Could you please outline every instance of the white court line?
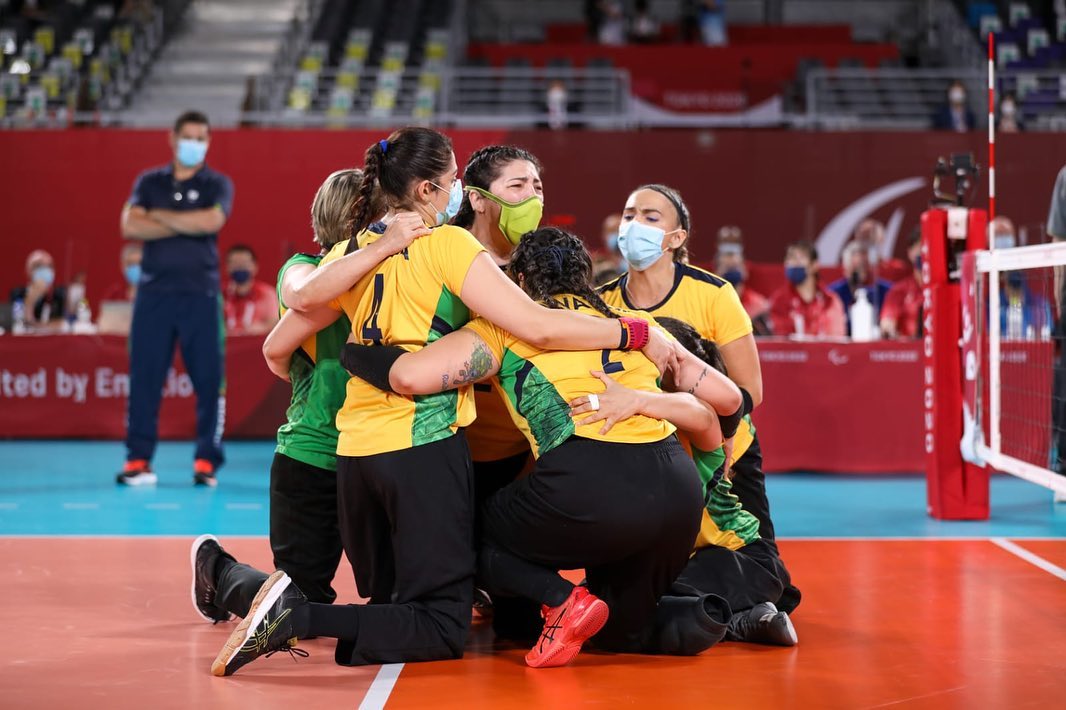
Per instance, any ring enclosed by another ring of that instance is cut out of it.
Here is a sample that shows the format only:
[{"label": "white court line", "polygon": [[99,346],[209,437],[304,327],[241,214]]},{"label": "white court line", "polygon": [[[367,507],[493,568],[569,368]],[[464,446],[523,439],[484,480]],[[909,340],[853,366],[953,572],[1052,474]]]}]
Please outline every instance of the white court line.
[{"label": "white court line", "polygon": [[1025,549],[1009,540],[1002,538],[990,538],[990,541],[1005,550],[1062,580],[1066,582],[1066,570]]},{"label": "white court line", "polygon": [[263,506],[259,503],[225,503],[225,509],[230,510],[261,510]]},{"label": "white court line", "polygon": [[359,707],[362,710],[381,710],[385,705],[391,693],[404,666],[403,662],[382,665]]},{"label": "white court line", "polygon": [[145,509],[152,510],[179,510],[182,506],[178,503],[171,503],[161,502],[159,503],[153,503],[145,504]]},{"label": "white court line", "polygon": [[100,503],[84,502],[65,502],[61,506],[67,510],[95,510],[100,508]]},{"label": "white court line", "polygon": [[0,510],[14,510],[18,509],[19,505],[18,503],[8,502],[0,502]]}]

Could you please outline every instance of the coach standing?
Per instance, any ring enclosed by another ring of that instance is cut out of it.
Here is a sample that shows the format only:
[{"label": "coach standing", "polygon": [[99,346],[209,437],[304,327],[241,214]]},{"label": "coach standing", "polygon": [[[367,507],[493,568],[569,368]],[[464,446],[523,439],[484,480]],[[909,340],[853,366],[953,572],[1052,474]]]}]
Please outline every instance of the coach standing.
[{"label": "coach standing", "polygon": [[124,238],[144,241],[141,275],[134,304],[129,344],[130,380],[127,416],[127,460],[116,481],[125,485],[153,485],[157,480],[150,464],[158,439],[158,418],[162,390],[177,342],[196,393],[196,448],[193,474],[196,485],[216,486],[215,472],[223,462],[221,440],[224,423],[224,343],[217,235],[231,212],[233,193],[232,180],[204,165],[211,137],[207,116],[191,110],[176,119],[170,139],[173,163],[148,170],[138,177],[120,219]]}]

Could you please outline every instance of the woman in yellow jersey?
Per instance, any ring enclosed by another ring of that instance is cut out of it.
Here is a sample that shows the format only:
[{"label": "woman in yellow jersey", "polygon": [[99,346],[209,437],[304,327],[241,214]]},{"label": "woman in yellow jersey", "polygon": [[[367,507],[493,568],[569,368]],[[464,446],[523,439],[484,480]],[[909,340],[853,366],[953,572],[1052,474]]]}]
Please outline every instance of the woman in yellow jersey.
[{"label": "woman in yellow jersey", "polygon": [[[691,231],[689,210],[677,191],[665,185],[644,185],[631,193],[626,202],[619,234],[619,247],[630,268],[628,273],[600,288],[601,295],[609,305],[647,311],[650,315],[672,317],[691,324],[703,337],[717,343],[732,380],[741,388],[744,395],[743,415],[747,416],[762,400],[761,370],[751,322],[731,284],[716,275],[688,264],[687,246]],[[760,520],[760,536],[773,546],[775,537],[762,469],[761,449],[752,427],[740,427],[736,436],[725,449],[735,474],[733,491],[747,510]],[[780,606],[791,611],[800,601],[800,592],[789,582]]]},{"label": "woman in yellow jersey", "polygon": [[[484,506],[484,540],[479,553],[479,580],[495,596],[522,596],[542,603],[543,633],[525,659],[533,667],[564,665],[576,655],[583,642],[601,630],[595,643],[605,649],[634,652],[666,650],[656,631],[656,602],[685,563],[697,530],[702,500],[695,468],[673,434],[674,426],[652,412],[618,422],[608,433],[570,418],[569,399],[603,388],[593,371],[600,371],[634,389],[657,393],[659,372],[643,355],[607,349],[578,352],[553,351],[529,343],[480,318],[419,352],[402,354],[383,375],[364,359],[380,360],[371,348],[345,347],[344,365],[385,388],[407,393],[427,393],[491,375],[516,425],[524,432],[538,460],[531,474],[499,490]],[[522,237],[508,270],[530,296],[554,308],[592,313],[608,321],[630,312],[606,307],[591,286],[591,259],[578,238],[557,228],[544,228]],[[669,395],[677,421],[699,432],[714,429],[716,416],[690,394],[698,391],[735,409],[742,399],[736,386],[679,348],[679,368],[667,375],[690,391]],[[575,586],[556,573],[558,569],[586,568],[588,586]]]},{"label": "woman in yellow jersey", "polygon": [[[312,602],[332,603],[337,596],[331,586],[342,552],[338,527],[336,470],[336,414],[343,402],[347,374],[336,359],[350,331],[350,324],[342,318],[304,343],[282,374],[292,383],[291,403],[277,435],[277,445],[270,471],[270,541],[275,569],[284,569]],[[282,312],[323,285],[322,272],[348,271],[342,278],[358,279],[377,266],[381,260],[408,247],[413,239],[430,230],[406,230],[400,221],[375,244],[375,248],[357,252],[316,273],[316,265],[333,246],[344,239],[352,205],[358,195],[362,180],[362,170],[349,169],[334,172],[318,188],[311,209],[314,242],[319,248],[317,254],[294,253],[278,273],[277,286]],[[235,616],[243,618],[268,574],[236,561],[212,535],[202,535],[194,541],[190,556],[193,574],[192,595],[196,610],[204,619],[215,622]]]},{"label": "woman in yellow jersey", "polygon": [[[336,661],[349,665],[457,658],[462,655],[470,620],[474,570],[472,476],[468,449],[461,429],[475,418],[469,382],[459,382],[460,389],[411,398],[383,392],[354,377],[347,384],[345,402],[338,414],[338,500],[341,537],[361,594],[380,604],[333,606],[310,603],[282,571],[265,581],[251,610],[219,655],[227,675],[263,654],[291,648],[293,639],[311,635],[338,638]],[[444,223],[456,213],[462,194],[450,141],[436,130],[404,127],[367,149],[361,195],[353,210],[353,239],[337,245],[323,260],[324,265],[374,243],[401,210],[417,212],[432,232],[388,260],[324,309],[304,314],[289,311],[272,334],[272,350],[292,350],[309,335],[345,314],[352,322],[352,337],[359,343],[394,345],[413,352],[466,324],[471,310],[541,346],[578,349],[641,348],[665,368],[676,352],[671,340],[637,317],[612,321],[537,305],[505,276],[468,231]],[[372,198],[379,189],[389,211],[372,231]]]},{"label": "woman in yellow jersey", "polygon": [[[691,452],[704,485],[705,508],[692,556],[664,599],[673,609],[684,609],[679,599],[709,595],[724,602],[728,609],[728,624],[722,627],[722,636],[728,640],[788,646],[795,645],[798,640],[788,614],[775,606],[782,596],[788,576],[775,547],[759,537],[759,521],[745,509],[732,491],[732,475],[725,475],[725,453],[713,436],[719,431],[683,433],[689,437]],[[598,410],[583,421],[606,421],[608,425],[634,415],[664,411],[663,395],[632,390],[607,379],[607,391],[598,396]],[[662,317],[656,321],[666,329],[688,350],[723,374],[728,373],[715,343],[700,337],[692,326],[672,318]],[[691,615],[673,614],[678,637],[687,638],[705,632],[706,624],[695,623]],[[585,396],[570,402],[575,416],[593,412]],[[722,402],[707,402],[721,408]]]}]

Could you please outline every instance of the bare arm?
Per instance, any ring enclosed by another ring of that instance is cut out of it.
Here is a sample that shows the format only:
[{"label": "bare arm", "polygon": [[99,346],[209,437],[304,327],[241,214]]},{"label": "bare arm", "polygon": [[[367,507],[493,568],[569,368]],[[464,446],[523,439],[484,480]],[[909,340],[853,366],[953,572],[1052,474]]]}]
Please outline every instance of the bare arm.
[{"label": "bare arm", "polygon": [[146,241],[161,239],[175,236],[176,232],[163,224],[147,216],[147,211],[143,207],[127,205],[123,210],[121,217],[121,231],[124,238]]},{"label": "bare arm", "polygon": [[227,219],[225,213],[218,207],[184,211],[178,211],[162,209],[150,209],[147,214],[150,218],[172,230],[177,234],[188,235],[214,234],[221,230]]},{"label": "bare arm", "polygon": [[400,213],[389,225],[383,235],[372,244],[315,269],[294,271],[297,267],[289,267],[282,285],[282,299],[287,308],[305,311],[324,305],[347,291],[388,257],[404,250],[416,239],[431,233],[420,216],[413,213]]},{"label": "bare arm", "polygon": [[328,308],[323,308],[307,313],[288,310],[265,339],[262,350],[265,359],[271,371],[280,378],[288,381],[288,371],[292,353],[312,335],[336,321],[341,312]]},{"label": "bare arm", "polygon": [[405,354],[398,358],[389,372],[389,382],[394,392],[411,395],[435,393],[468,385],[496,374],[499,370],[500,364],[482,338],[470,329],[461,329],[451,333],[418,351]]},{"label": "bare arm", "polygon": [[734,414],[744,403],[737,384],[727,377],[702,361],[678,343],[674,343],[678,358],[678,369],[674,371],[673,382],[676,391],[689,393],[711,406],[718,415],[727,416]]},{"label": "bare arm", "polygon": [[750,334],[731,342],[719,348],[727,369],[733,382],[748,391],[752,398],[753,408],[758,406],[763,398],[763,389],[761,369],[756,342],[754,336]]},{"label": "bare arm", "polygon": [[[520,339],[540,349],[573,350],[597,350],[618,348],[621,338],[621,327],[617,320],[590,316],[567,310],[546,308],[534,302],[513,282],[504,275],[488,254],[483,252],[476,257],[465,278],[461,291],[461,299],[471,310]],[[642,352],[663,372],[674,352],[666,337],[652,328],[649,342]]]}]

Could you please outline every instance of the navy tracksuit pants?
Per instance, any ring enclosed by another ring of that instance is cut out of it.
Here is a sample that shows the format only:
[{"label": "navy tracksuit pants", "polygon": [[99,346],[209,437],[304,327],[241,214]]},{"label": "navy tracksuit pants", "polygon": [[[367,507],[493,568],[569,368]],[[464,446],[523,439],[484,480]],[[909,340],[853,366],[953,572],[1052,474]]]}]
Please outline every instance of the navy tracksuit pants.
[{"label": "navy tracksuit pants", "polygon": [[179,345],[183,361],[194,388],[196,399],[196,457],[208,460],[218,468],[224,461],[221,443],[225,415],[224,378],[224,327],[221,298],[218,294],[140,291],[135,298],[129,343],[130,375],[127,420],[127,460],[142,459],[151,460],[158,440],[158,415],[167,373],[173,362],[175,345]]}]

